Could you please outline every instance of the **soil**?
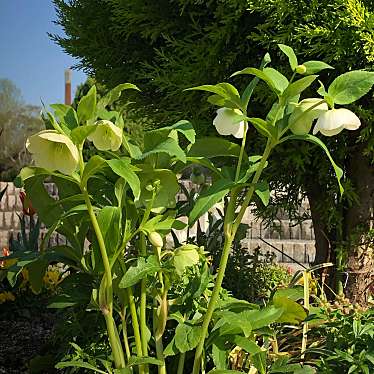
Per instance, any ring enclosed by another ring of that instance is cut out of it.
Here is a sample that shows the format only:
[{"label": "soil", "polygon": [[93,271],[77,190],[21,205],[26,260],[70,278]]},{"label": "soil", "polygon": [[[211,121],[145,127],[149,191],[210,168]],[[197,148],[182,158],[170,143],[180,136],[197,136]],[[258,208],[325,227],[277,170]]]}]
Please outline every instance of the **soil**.
[{"label": "soil", "polygon": [[[0,374],[32,373],[33,371],[29,369],[29,361],[39,355],[43,355],[53,334],[56,318],[55,313],[43,307],[43,300],[40,305],[35,305],[35,299],[31,305],[19,305],[18,301],[0,304]],[[50,373],[56,371],[44,370],[38,373]]]}]

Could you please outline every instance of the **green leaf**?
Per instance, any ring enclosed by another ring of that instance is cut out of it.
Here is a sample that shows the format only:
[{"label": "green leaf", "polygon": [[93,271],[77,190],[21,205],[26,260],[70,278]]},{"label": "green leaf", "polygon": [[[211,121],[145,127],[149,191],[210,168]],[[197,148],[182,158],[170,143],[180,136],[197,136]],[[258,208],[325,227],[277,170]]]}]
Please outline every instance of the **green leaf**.
[{"label": "green leaf", "polygon": [[217,203],[222,200],[225,195],[229,192],[231,187],[236,184],[232,180],[224,179],[219,179],[210,186],[207,191],[206,191],[198,197],[192,210],[190,213],[188,223],[190,227],[203,215],[211,208]]},{"label": "green leaf", "polygon": [[152,357],[148,357],[144,356],[143,357],[131,356],[128,361],[128,362],[127,366],[131,367],[135,366],[151,364],[152,365],[157,365],[161,366],[164,365],[164,362],[158,359]]},{"label": "green leaf", "polygon": [[215,341],[212,345],[212,354],[213,362],[216,368],[219,369],[226,369],[227,365],[227,359],[226,361],[227,353],[225,347],[225,340],[223,340],[222,344],[215,344]]},{"label": "green leaf", "polygon": [[118,85],[111,90],[103,97],[99,100],[97,106],[99,110],[105,109],[106,106],[110,105],[120,98],[122,91],[129,89],[140,91],[140,90],[136,85],[129,83],[124,83]]},{"label": "green leaf", "polygon": [[143,159],[153,154],[164,153],[168,154],[169,156],[174,157],[183,162],[184,163],[186,163],[186,155],[183,150],[175,139],[171,138],[167,138],[166,140],[162,142],[157,145],[152,149],[146,152],[141,155],[140,159]]},{"label": "green leaf", "polygon": [[175,338],[174,336],[176,348],[182,353],[184,353],[193,349],[197,346],[201,338],[201,326],[196,326],[185,323],[181,323],[176,327],[175,334]]},{"label": "green leaf", "polygon": [[[242,100],[244,109],[245,108],[247,108],[249,102],[254,90],[257,85],[259,81],[259,77],[254,77],[256,78],[253,78],[244,91],[242,95]],[[261,70],[268,65],[271,61],[270,54],[266,53],[261,62],[260,66],[260,70]]]},{"label": "green leaf", "polygon": [[94,132],[97,126],[95,125],[85,125],[76,128],[72,130],[70,136],[74,143],[78,145],[84,142],[85,139],[93,132]]},{"label": "green leaf", "polygon": [[187,244],[175,249],[173,257],[173,262],[176,272],[179,276],[183,275],[186,268],[192,266],[196,265],[199,261],[199,256],[198,247],[192,244]]},{"label": "green leaf", "polygon": [[[187,154],[188,157],[203,157],[207,158],[222,157],[239,157],[240,153],[240,146],[225,139],[216,137],[204,137],[196,140],[195,144],[192,145]],[[244,161],[248,161],[248,156],[244,153]]]},{"label": "green leaf", "polygon": [[107,372],[101,370],[90,364],[83,361],[63,361],[65,362],[60,362],[54,366],[56,367],[54,368],[61,369],[69,367],[78,367],[87,369],[103,374],[107,374]]},{"label": "green leaf", "polygon": [[278,44],[278,46],[284,54],[288,57],[290,66],[292,71],[296,71],[295,70],[298,65],[298,62],[297,57],[293,49],[290,47],[286,45],[282,44]]},{"label": "green leaf", "polygon": [[139,199],[141,191],[140,186],[140,181],[137,175],[134,170],[138,169],[131,165],[129,159],[113,159],[111,160],[106,160],[107,164],[112,170],[115,173],[124,179],[129,185],[134,195],[136,201]]},{"label": "green leaf", "polygon": [[333,100],[335,104],[345,105],[353,102],[359,99],[370,91],[374,83],[374,72],[365,71],[361,70],[351,71],[343,74],[337,77],[331,84],[328,89],[328,94]]},{"label": "green leaf", "polygon": [[34,292],[38,294],[41,290],[43,285],[43,278],[45,274],[48,267],[48,262],[45,258],[41,257],[27,265],[27,267],[29,274],[29,279],[31,287],[33,291]]},{"label": "green leaf", "polygon": [[273,127],[266,121],[260,118],[249,117],[247,120],[254,126],[259,133],[267,138],[274,138],[275,136],[275,131]]},{"label": "green leaf", "polygon": [[96,86],[92,86],[86,95],[82,97],[78,105],[77,110],[78,119],[80,124],[84,124],[87,122],[86,121],[95,119],[94,117],[96,110]]},{"label": "green leaf", "polygon": [[130,287],[134,285],[149,275],[153,275],[160,270],[160,265],[156,255],[152,255],[147,258],[139,257],[136,261],[136,265],[129,268],[124,275],[121,280],[119,284],[119,288],[126,288]]},{"label": "green leaf", "polygon": [[237,107],[240,109],[241,107],[241,102],[239,93],[236,88],[232,85],[228,83],[218,83],[220,84],[212,85],[205,85],[194,87],[187,89],[187,91],[192,90],[197,90],[210,92],[216,94],[220,96],[224,99],[232,103]]},{"label": "green leaf", "polygon": [[318,76],[316,75],[309,75],[311,76],[304,77],[290,84],[284,91],[282,96],[285,98],[291,98],[300,94],[313,83]]},{"label": "green leaf", "polygon": [[237,334],[243,332],[247,336],[251,335],[252,329],[252,325],[250,321],[247,317],[247,314],[243,312],[237,313],[230,311],[222,311],[220,312],[216,312],[216,316],[220,318],[214,327],[212,331],[219,329],[220,335],[224,335]]},{"label": "green leaf", "polygon": [[280,72],[273,68],[264,68],[263,71],[270,79],[277,92],[282,93],[286,89],[289,84],[289,82],[287,78],[282,74]]},{"label": "green leaf", "polygon": [[256,184],[255,192],[259,197],[264,205],[265,206],[267,206],[269,203],[270,199],[270,195],[269,184],[265,181],[263,181]]},{"label": "green leaf", "polygon": [[94,175],[102,169],[106,164],[106,160],[105,160],[101,157],[97,155],[93,155],[86,164],[82,175],[82,183],[85,187],[87,185],[88,179]]},{"label": "green leaf", "polygon": [[118,207],[110,206],[104,206],[99,212],[97,216],[97,220],[103,237],[108,255],[111,256],[114,254],[120,242],[121,236],[121,230],[120,226],[121,220],[121,211]]},{"label": "green leaf", "polygon": [[63,123],[71,130],[72,130],[80,125],[79,124],[77,114],[73,108],[71,106],[63,104],[51,104],[50,106],[54,111],[55,116],[57,117],[59,121]]},{"label": "green leaf", "polygon": [[259,310],[249,310],[245,311],[245,317],[251,324],[253,330],[259,329],[263,327],[267,326],[277,321],[282,314],[283,310],[272,305],[271,305]]},{"label": "green leaf", "polygon": [[305,71],[304,75],[308,75],[317,73],[321,71],[321,70],[330,69],[334,69],[334,68],[326,63],[321,61],[316,61],[312,60],[304,63],[303,64],[306,68],[306,73]]},{"label": "green leaf", "polygon": [[263,71],[255,68],[245,68],[244,70],[238,71],[231,75],[233,76],[231,77],[244,74],[247,75],[253,75],[264,81],[277,95],[281,92],[275,87],[274,83],[270,77]]},{"label": "green leaf", "polygon": [[208,374],[241,374],[244,372],[240,371],[240,372],[235,370],[223,369],[214,369],[210,371],[209,370]]},{"label": "green leaf", "polygon": [[328,149],[324,143],[318,138],[314,136],[309,134],[304,134],[306,135],[291,135],[284,138],[279,142],[282,143],[285,141],[290,140],[304,140],[315,144],[322,148],[325,152],[331,163],[334,169],[339,186],[340,190],[340,194],[342,195],[344,191],[344,189],[341,183],[341,179],[343,175],[343,170],[338,166],[337,165],[333,159]]},{"label": "green leaf", "polygon": [[304,298],[304,291],[303,286],[294,286],[296,287],[288,288],[278,288],[273,297],[286,297],[294,301],[296,301],[300,300]]},{"label": "green leaf", "polygon": [[283,310],[282,315],[278,318],[277,322],[282,323],[286,323],[297,324],[303,321],[307,316],[307,314],[303,307],[296,302],[286,297],[282,296],[273,297],[273,302],[274,306]]},{"label": "green leaf", "polygon": [[136,203],[137,206],[148,206],[154,192],[148,190],[148,187],[156,182],[158,183],[157,193],[151,210],[155,213],[161,213],[166,209],[175,207],[176,203],[176,195],[180,188],[178,181],[175,175],[172,171],[165,169],[145,169],[138,173],[141,184],[141,192],[139,200]]},{"label": "green leaf", "polygon": [[191,143],[195,143],[195,137],[196,133],[192,125],[189,121],[185,120],[181,120],[171,126],[162,129],[167,129],[174,130],[184,135],[187,140]]},{"label": "green leaf", "polygon": [[255,341],[249,339],[238,335],[237,335],[232,339],[235,344],[239,346],[248,353],[253,354],[261,353],[262,351],[262,349],[257,345]]},{"label": "green leaf", "polygon": [[163,353],[165,357],[172,356],[178,355],[179,351],[176,346],[175,341],[175,337],[173,337],[173,338],[169,344],[165,348]]}]

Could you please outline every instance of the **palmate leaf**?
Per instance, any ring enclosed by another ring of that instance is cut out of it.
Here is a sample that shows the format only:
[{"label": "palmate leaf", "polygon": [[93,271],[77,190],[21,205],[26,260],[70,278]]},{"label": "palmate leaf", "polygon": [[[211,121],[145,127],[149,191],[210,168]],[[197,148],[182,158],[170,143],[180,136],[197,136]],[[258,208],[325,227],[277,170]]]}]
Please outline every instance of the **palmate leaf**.
[{"label": "palmate leaf", "polygon": [[98,110],[104,110],[106,106],[110,105],[114,102],[120,98],[122,91],[129,89],[140,91],[140,90],[136,85],[129,83],[124,83],[118,85],[111,90],[103,97],[98,101],[97,106]]},{"label": "palmate leaf", "polygon": [[302,140],[310,142],[315,144],[322,148],[325,152],[331,163],[334,169],[339,186],[341,196],[343,194],[344,190],[344,189],[341,183],[341,179],[343,175],[343,170],[336,164],[331,155],[327,147],[319,138],[309,134],[304,134],[306,135],[291,135],[281,139],[280,143],[282,143],[289,140]]},{"label": "palmate leaf", "polygon": [[144,159],[149,156],[154,154],[163,153],[167,154],[172,157],[174,157],[184,163],[186,163],[186,155],[183,150],[175,139],[174,139],[170,137],[164,141],[156,145],[153,149],[149,150],[141,155],[138,159]]}]

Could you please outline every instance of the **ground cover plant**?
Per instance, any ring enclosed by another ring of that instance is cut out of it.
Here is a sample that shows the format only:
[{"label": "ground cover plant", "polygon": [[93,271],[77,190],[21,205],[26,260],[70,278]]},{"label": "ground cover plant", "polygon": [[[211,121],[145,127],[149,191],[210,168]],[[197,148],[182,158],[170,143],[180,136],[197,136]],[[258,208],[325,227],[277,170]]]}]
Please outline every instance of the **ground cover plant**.
[{"label": "ground cover plant", "polygon": [[[374,73],[367,71],[350,71],[339,76],[326,88],[321,81],[314,97],[304,95],[315,88],[319,72],[333,68],[321,61],[299,62],[291,47],[278,45],[289,61],[289,78],[271,66],[271,58],[267,53],[258,68],[246,68],[233,74],[253,77],[241,95],[232,84],[203,85],[189,89],[211,93],[207,100],[218,108],[213,124],[219,134],[241,139],[241,146],[221,137],[196,138],[193,126],[183,119],[173,125],[146,132],[141,144],[134,142],[124,130],[125,119],[122,113],[107,109],[126,89],[139,90],[135,85],[128,83],[121,84],[98,100],[95,85],[81,98],[76,110],[69,106],[56,103],[44,116],[46,129],[31,136],[26,144],[35,164],[20,171],[18,183],[24,187],[40,218],[48,228],[38,253],[23,247],[6,257],[17,261],[8,269],[9,279],[15,281],[25,267],[35,290],[39,287],[49,264],[61,262],[69,267],[69,272],[60,284],[61,293],[51,301],[50,307],[59,308],[80,307],[84,311],[101,314],[110,353],[89,357],[76,346],[76,355],[55,365],[58,369],[74,368],[109,373],[235,373],[231,355],[237,350],[247,352],[246,364],[236,368],[262,373],[278,372],[311,373],[314,369],[305,359],[307,348],[309,324],[309,271],[303,272],[304,287],[280,289],[273,293],[264,307],[231,297],[222,287],[229,256],[245,211],[256,195],[265,206],[270,196],[268,183],[261,176],[276,145],[307,141],[319,146],[331,162],[341,194],[343,172],[333,160],[327,147],[315,134],[333,136],[345,129],[358,130],[361,121],[352,111],[339,106],[350,104],[369,92],[374,82]],[[193,225],[211,208],[226,197],[228,202],[223,213],[223,240],[218,268],[211,274],[207,249],[187,242],[175,247],[169,246],[167,238],[171,232]],[[212,184],[201,190],[190,210],[177,209],[176,197],[179,191],[178,176],[190,164],[202,165],[211,171]],[[279,326],[301,324],[300,348],[292,356],[279,353],[276,335]],[[247,112],[259,80],[266,84],[273,101],[265,118],[249,117]],[[260,136],[266,137],[266,147],[261,155],[248,155],[245,149],[249,125],[253,126]],[[68,245],[48,247],[48,239],[56,230],[67,238]],[[46,179],[52,180],[58,188],[58,200],[50,197],[43,184]],[[93,144],[93,152],[83,152],[86,143]]]}]

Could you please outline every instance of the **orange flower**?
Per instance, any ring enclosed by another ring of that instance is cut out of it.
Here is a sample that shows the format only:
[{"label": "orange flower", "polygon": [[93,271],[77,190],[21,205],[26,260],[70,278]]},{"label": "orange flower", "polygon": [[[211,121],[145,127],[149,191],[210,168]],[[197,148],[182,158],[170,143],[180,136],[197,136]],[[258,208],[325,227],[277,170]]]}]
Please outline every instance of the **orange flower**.
[{"label": "orange flower", "polygon": [[[3,247],[2,250],[2,256],[5,257],[9,256],[10,254],[10,252],[8,248],[7,247]],[[4,267],[5,263],[4,259],[3,261],[2,259],[0,262],[0,267]]]},{"label": "orange flower", "polygon": [[21,191],[19,195],[21,202],[22,202],[23,212],[24,215],[33,216],[36,212],[32,205],[31,201],[29,199],[24,191]]}]

